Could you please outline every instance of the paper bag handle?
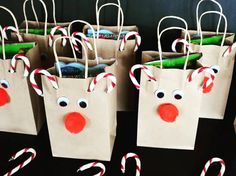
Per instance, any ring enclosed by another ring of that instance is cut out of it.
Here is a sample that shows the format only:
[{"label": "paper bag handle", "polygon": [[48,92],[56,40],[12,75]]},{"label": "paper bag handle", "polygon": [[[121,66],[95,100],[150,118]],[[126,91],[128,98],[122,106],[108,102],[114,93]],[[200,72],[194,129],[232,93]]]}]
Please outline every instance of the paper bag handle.
[{"label": "paper bag handle", "polygon": [[[45,17],[44,32],[44,36],[47,36],[47,26],[48,14],[47,9],[45,3],[41,0],[39,0],[41,3],[43,7],[45,13]],[[26,34],[28,34],[28,20],[26,12],[26,3],[30,0],[25,0],[23,4],[23,12],[26,25]],[[34,9],[34,5],[32,4],[30,5],[32,5],[32,9]],[[31,4],[32,2],[33,4],[33,0],[31,0]],[[34,13],[36,14],[35,11]],[[38,21],[37,22],[38,24]]]},{"label": "paper bag handle", "polygon": [[4,33],[2,28],[0,24],[0,30],[1,38],[2,42],[1,40],[2,44],[2,48],[3,60],[6,60],[5,45],[5,40],[3,36],[3,32]]},{"label": "paper bag handle", "polygon": [[[196,10],[196,17],[197,27],[197,31],[198,35],[200,34],[200,30],[199,27],[200,29],[199,22],[199,8],[203,1],[207,1],[205,0],[200,0],[197,5]],[[223,13],[223,10],[221,4],[215,0],[209,0],[218,6],[220,10],[220,13]],[[221,22],[222,16],[220,16],[219,19],[216,32],[218,36],[219,33],[219,30]]]},{"label": "paper bag handle", "polygon": [[221,168],[219,174],[217,175],[222,176],[223,176],[225,172],[225,167],[226,169],[225,164],[224,160],[223,160],[219,158],[213,158],[209,160],[205,165],[203,170],[202,171],[200,176],[205,176],[209,167],[214,163],[220,163],[221,164]]}]

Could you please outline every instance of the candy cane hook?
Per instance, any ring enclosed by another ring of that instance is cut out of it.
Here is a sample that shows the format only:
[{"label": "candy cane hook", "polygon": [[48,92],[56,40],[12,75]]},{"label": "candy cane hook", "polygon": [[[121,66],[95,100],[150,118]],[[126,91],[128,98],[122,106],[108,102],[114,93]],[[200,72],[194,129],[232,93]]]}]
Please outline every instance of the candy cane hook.
[{"label": "candy cane hook", "polygon": [[16,159],[20,156],[26,153],[31,153],[31,156],[26,160],[10,171],[3,176],[10,176],[17,172],[21,169],[25,167],[27,165],[33,160],[36,158],[36,151],[32,148],[26,148],[24,149],[23,149],[18,152],[14,155],[13,155],[9,161],[15,160]]},{"label": "candy cane hook", "polygon": [[[93,48],[90,42],[88,37],[86,37],[86,35],[80,32],[74,32],[72,35],[73,37],[80,36],[87,46],[89,50],[93,50]],[[72,42],[75,50],[78,51],[79,50],[79,46],[77,44],[75,39],[72,39]]]},{"label": "candy cane hook", "polygon": [[122,40],[120,46],[120,51],[123,51],[125,48],[125,44],[126,44],[128,39],[133,36],[135,36],[136,40],[134,52],[136,52],[141,44],[141,37],[138,32],[128,32]]},{"label": "candy cane hook", "polygon": [[106,78],[110,80],[111,82],[112,83],[108,86],[107,93],[110,93],[115,87],[117,82],[116,78],[113,74],[109,73],[101,73],[95,77],[90,84],[88,88],[88,92],[90,92],[94,91],[96,85],[101,79]]},{"label": "candy cane hook", "polygon": [[193,53],[193,49],[191,48],[189,43],[184,39],[179,38],[175,40],[172,44],[172,50],[173,52],[177,52],[176,50],[176,46],[179,42],[180,43],[184,44],[191,54],[192,51]]},{"label": "candy cane hook", "polygon": [[155,77],[153,75],[149,69],[145,66],[144,65],[136,64],[138,65],[134,65],[131,69],[129,73],[130,78],[136,88],[136,89],[140,89],[140,85],[135,77],[134,72],[135,70],[140,69],[144,71],[148,77],[149,80],[152,81],[156,81]]},{"label": "candy cane hook", "polygon": [[141,168],[141,163],[140,159],[138,155],[134,153],[129,153],[124,156],[123,157],[121,161],[121,170],[124,175],[126,169],[125,168],[126,164],[126,160],[129,158],[134,158],[136,161],[136,176],[140,176]]},{"label": "candy cane hook", "polygon": [[8,40],[8,38],[6,33],[9,29],[10,30],[16,33],[16,34],[18,38],[19,42],[22,42],[23,40],[22,36],[21,36],[16,28],[12,26],[7,26],[3,28],[3,34],[2,34],[4,38],[4,39]]},{"label": "candy cane hook", "polygon": [[36,92],[38,95],[43,97],[43,93],[42,91],[37,84],[35,80],[35,76],[38,74],[42,74],[46,76],[49,80],[54,88],[57,89],[59,88],[57,83],[55,77],[51,75],[48,71],[41,69],[35,69],[30,75],[30,81],[33,88]]},{"label": "candy cane hook", "polygon": [[105,173],[106,169],[104,165],[104,164],[97,162],[93,162],[88,164],[87,164],[81,167],[76,171],[78,172],[82,171],[92,168],[97,167],[101,169],[101,171],[97,174],[93,176],[103,176]]},{"label": "candy cane hook", "polygon": [[201,175],[199,176],[205,176],[205,174],[206,174],[209,167],[214,163],[220,163],[221,165],[221,169],[218,175],[219,176],[223,176],[225,172],[225,167],[226,169],[225,164],[224,160],[223,160],[219,158],[212,158],[212,159],[208,161],[205,165],[203,170],[202,171]]},{"label": "candy cane hook", "polygon": [[24,77],[28,77],[30,69],[30,64],[29,60],[26,56],[19,54],[15,54],[17,55],[14,55],[11,61],[10,72],[11,73],[17,72],[16,71],[16,62],[17,60],[21,60],[23,61],[25,66]]},{"label": "candy cane hook", "polygon": [[[57,30],[61,31],[62,32],[62,36],[67,36],[67,31],[64,27],[60,26],[55,26],[57,27],[52,28],[50,33],[49,36],[49,46],[52,47],[53,43],[54,35]],[[65,46],[66,44],[66,39],[64,39],[66,38],[62,39],[62,45]]]}]

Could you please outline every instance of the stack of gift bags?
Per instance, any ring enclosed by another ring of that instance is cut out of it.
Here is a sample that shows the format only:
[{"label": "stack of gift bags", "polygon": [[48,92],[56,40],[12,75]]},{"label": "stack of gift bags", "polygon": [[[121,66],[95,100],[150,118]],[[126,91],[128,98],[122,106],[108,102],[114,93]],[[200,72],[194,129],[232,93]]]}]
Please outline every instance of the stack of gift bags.
[{"label": "stack of gift bags", "polygon": [[[125,26],[124,14],[120,3],[109,3],[99,6],[99,0],[97,0],[94,9],[96,9],[96,26],[81,19],[66,23],[57,23],[55,15],[55,2],[52,0],[54,23],[48,23],[48,10],[43,0],[38,0],[42,5],[46,17],[43,22],[39,22],[33,1],[25,0],[22,5],[25,21],[19,26],[13,13],[5,7],[0,6],[1,10],[5,10],[12,16],[15,26],[5,26],[0,28],[1,38],[1,51],[2,56],[0,70],[1,74],[0,81],[0,111],[1,115],[0,124],[0,131],[37,135],[41,128],[46,118],[51,146],[53,156],[80,159],[92,159],[110,161],[116,135],[117,119],[117,111],[135,111],[138,104],[137,145],[143,147],[190,150],[194,150],[199,118],[205,118],[223,120],[233,72],[235,54],[234,33],[227,33],[227,20],[219,3],[214,0],[211,0],[220,7],[221,11],[207,11],[199,15],[198,11],[201,4],[204,0],[200,0],[196,8],[197,30],[189,30],[188,24],[183,18],[176,16],[166,16],[159,21],[157,27],[157,37],[158,51],[143,51],[141,63],[137,63],[136,52],[141,44],[141,40],[137,26]],[[100,24],[100,18],[102,10],[113,7],[118,9],[116,26],[105,26]],[[164,42],[162,38],[163,34],[170,30],[179,30],[183,32],[172,44],[172,52],[164,52],[161,47]],[[220,16],[216,32],[203,31],[202,26],[203,17],[212,14]],[[26,9],[28,2],[34,13],[35,21],[28,21]],[[180,21],[180,26],[171,26],[163,29],[162,24],[170,20]],[[81,31],[73,28],[76,22],[85,26]],[[141,70],[140,81],[138,77],[135,70]],[[220,32],[221,22],[224,26],[224,31]],[[138,102],[136,100],[137,93],[139,89]]]}]

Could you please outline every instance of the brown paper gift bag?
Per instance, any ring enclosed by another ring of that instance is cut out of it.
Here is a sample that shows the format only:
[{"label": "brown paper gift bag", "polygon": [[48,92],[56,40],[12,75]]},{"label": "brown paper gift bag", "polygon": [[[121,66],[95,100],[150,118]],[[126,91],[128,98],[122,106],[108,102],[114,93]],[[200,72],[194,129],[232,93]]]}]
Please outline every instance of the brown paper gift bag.
[{"label": "brown paper gift bag", "polygon": [[[191,48],[196,52],[201,52],[203,55],[199,62],[205,66],[218,65],[220,69],[218,73],[216,78],[215,83],[213,90],[209,93],[203,95],[203,99],[200,113],[200,117],[214,119],[223,119],[226,107],[228,97],[232,78],[233,71],[234,67],[235,51],[232,52],[228,55],[223,54],[228,50],[229,46],[231,46],[234,39],[234,33],[227,33],[227,20],[225,16],[221,13],[216,11],[209,11],[204,13],[200,17],[199,22],[200,32],[200,36],[207,35],[213,35],[218,33],[210,32],[202,32],[201,21],[204,16],[208,14],[219,14],[225,21],[225,31],[218,34],[223,35],[223,39],[220,46],[216,45],[203,45],[191,44]],[[191,36],[198,33],[195,31],[189,31]]]},{"label": "brown paper gift bag", "polygon": [[[97,14],[97,25],[92,25],[95,31],[99,31],[103,29],[108,30],[118,35],[117,40],[109,39],[97,38],[100,36],[97,35],[96,39],[91,38],[89,39],[92,45],[93,45],[96,40],[97,52],[100,59],[107,59],[116,58],[117,62],[117,72],[114,74],[116,75],[118,84],[117,85],[118,96],[117,105],[117,111],[134,111],[136,106],[136,96],[135,91],[129,80],[128,73],[129,69],[136,63],[135,58],[136,56],[134,51],[137,45],[137,40],[133,39],[127,40],[125,50],[121,51],[119,50],[119,46],[122,41],[120,38],[122,31],[138,32],[138,28],[135,26],[123,26],[123,12],[119,5],[112,3],[102,5],[98,10],[96,14]],[[114,6],[118,7],[121,15],[121,25],[117,26],[101,26],[99,20],[100,12],[102,8],[107,6]],[[95,53],[88,50],[89,58],[95,58]],[[88,30],[90,27],[86,25],[83,30],[84,34],[87,34]]]},{"label": "brown paper gift bag", "polygon": [[[1,116],[0,123],[0,131],[9,132],[20,133],[24,134],[37,135],[41,128],[45,119],[44,109],[42,100],[38,98],[33,91],[28,78],[28,72],[32,69],[38,68],[41,64],[39,53],[39,49],[37,44],[24,55],[20,54],[16,54],[13,58],[6,58],[4,46],[4,38],[2,35],[2,43],[3,57],[0,61],[1,63],[0,72],[1,76],[0,81],[1,82],[0,89],[1,103],[0,112]],[[19,61],[16,65],[17,60],[23,60],[23,62]],[[3,33],[2,28],[0,33]]]},{"label": "brown paper gift bag", "polygon": [[[88,78],[88,64],[96,62],[92,60],[88,62],[86,57],[85,66],[86,64],[85,79],[68,78],[62,77],[62,72],[58,66],[55,68],[49,70],[52,74],[55,73],[55,69],[58,68],[59,74],[60,76],[53,76],[48,72],[44,70],[36,70],[31,73],[31,81],[35,88],[34,75],[40,73],[45,75],[42,78],[42,83],[44,95],[45,108],[50,140],[53,156],[70,158],[87,159],[110,160],[116,134],[116,89],[114,89],[116,83],[116,79],[112,74],[108,74],[109,71],[113,71],[114,65],[106,68],[106,73],[102,73],[95,77]],[[42,95],[41,90],[36,88],[37,94]],[[103,78],[108,78],[107,82],[99,80]],[[55,57],[58,65],[59,65],[59,60],[56,54]],[[76,41],[82,44],[80,40],[76,39]],[[65,37],[70,39],[73,37]],[[66,60],[66,57],[61,59]],[[54,42],[54,49],[56,48]],[[84,45],[82,45],[82,46],[84,50]]]}]

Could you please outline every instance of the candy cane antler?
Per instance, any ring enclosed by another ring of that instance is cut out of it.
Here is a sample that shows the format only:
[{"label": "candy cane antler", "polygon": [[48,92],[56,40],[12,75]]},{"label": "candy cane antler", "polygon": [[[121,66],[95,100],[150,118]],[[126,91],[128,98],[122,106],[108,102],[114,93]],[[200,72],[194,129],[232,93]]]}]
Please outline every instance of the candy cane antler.
[{"label": "candy cane antler", "polygon": [[123,39],[122,39],[120,47],[120,51],[123,51],[125,47],[125,45],[127,41],[130,37],[135,36],[136,40],[135,47],[134,51],[136,52],[141,44],[141,37],[138,32],[130,32],[128,33],[127,33]]},{"label": "candy cane antler", "polygon": [[104,164],[96,162],[92,162],[92,163],[87,164],[81,167],[76,171],[78,172],[83,171],[94,167],[98,167],[102,170],[97,174],[93,176],[103,176],[105,173],[106,169],[104,165]]},{"label": "candy cane antler", "polygon": [[232,53],[236,47],[236,43],[232,43],[234,44],[228,47],[228,48],[223,55],[223,57],[226,57]]},{"label": "candy cane antler", "polygon": [[225,171],[225,167],[226,169],[225,164],[225,163],[222,159],[218,158],[212,158],[212,159],[208,161],[205,165],[203,170],[202,171],[201,175],[199,176],[205,176],[205,174],[206,174],[209,167],[214,163],[220,163],[221,165],[221,169],[218,175],[219,176],[223,176]]},{"label": "candy cane antler", "polygon": [[[72,37],[80,36],[87,46],[89,50],[93,50],[92,45],[91,45],[88,37],[86,37],[86,35],[80,32],[74,32],[72,35]],[[73,46],[77,52],[79,50],[79,46],[77,44],[75,39],[72,39]]]},{"label": "candy cane antler", "polygon": [[[52,47],[53,43],[54,35],[57,30],[61,31],[62,32],[62,36],[67,36],[67,31],[64,27],[60,26],[55,26],[57,27],[52,28],[50,33],[49,36],[49,46]],[[66,38],[62,39],[62,45],[65,46],[66,44],[66,39],[64,39]]]},{"label": "candy cane antler", "polygon": [[4,38],[4,39],[8,40],[8,38],[6,33],[9,29],[10,30],[16,33],[19,41],[20,42],[24,41],[23,40],[22,36],[18,34],[20,33],[18,31],[15,27],[11,26],[7,26],[3,28],[3,34],[2,34]]},{"label": "candy cane antler", "polygon": [[11,73],[17,72],[16,71],[16,61],[18,60],[22,60],[24,62],[25,66],[24,77],[27,77],[29,75],[30,65],[29,59],[25,56],[20,54],[16,54],[16,56],[15,54],[11,61],[10,72]]},{"label": "candy cane antler", "polygon": [[134,72],[135,70],[140,69],[144,71],[148,77],[149,80],[152,81],[156,81],[155,77],[153,75],[149,69],[145,66],[144,65],[136,64],[138,65],[134,65],[131,69],[129,73],[130,78],[134,85],[137,89],[140,89],[140,85],[135,77]]},{"label": "candy cane antler", "polygon": [[125,168],[126,164],[126,160],[129,158],[134,158],[136,161],[136,176],[140,176],[141,168],[141,163],[140,159],[138,155],[134,153],[129,153],[124,156],[123,157],[121,161],[121,170],[124,175],[126,169]]},{"label": "candy cane antler", "polygon": [[193,52],[192,48],[191,48],[189,43],[184,39],[179,38],[175,40],[172,44],[172,50],[173,52],[177,52],[176,50],[176,46],[179,42],[180,43],[184,44],[191,54],[191,52]]},{"label": "candy cane antler", "polygon": [[43,96],[43,92],[42,91],[37,84],[35,80],[35,76],[38,74],[42,74],[46,76],[52,84],[52,86],[56,89],[58,89],[58,85],[54,76],[51,75],[48,71],[41,69],[35,69],[30,75],[30,81],[32,86],[38,95]]},{"label": "candy cane antler", "polygon": [[15,160],[16,159],[20,156],[26,153],[31,153],[32,155],[26,160],[10,171],[3,176],[10,176],[17,172],[21,169],[23,168],[33,160],[36,158],[36,151],[32,148],[26,148],[24,149],[23,149],[18,152],[14,155],[13,155],[9,161]]},{"label": "candy cane antler", "polygon": [[107,90],[107,93],[109,93],[115,88],[117,80],[116,82],[116,78],[113,74],[109,73],[100,73],[100,74],[96,76],[90,84],[88,88],[88,92],[90,92],[94,91],[96,85],[101,79],[106,78],[110,80],[111,82],[111,83]]}]

